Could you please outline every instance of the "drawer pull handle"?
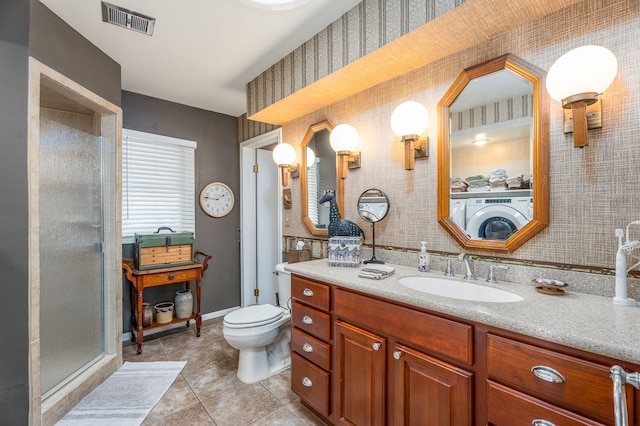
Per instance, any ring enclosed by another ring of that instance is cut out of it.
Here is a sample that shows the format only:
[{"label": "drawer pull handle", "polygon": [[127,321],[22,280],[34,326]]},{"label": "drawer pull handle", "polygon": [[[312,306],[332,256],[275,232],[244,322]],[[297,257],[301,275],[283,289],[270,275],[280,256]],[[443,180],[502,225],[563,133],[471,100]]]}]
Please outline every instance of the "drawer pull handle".
[{"label": "drawer pull handle", "polygon": [[313,352],[313,348],[310,344],[306,343],[303,346],[303,350],[306,352],[310,353]]},{"label": "drawer pull handle", "polygon": [[401,358],[402,352],[400,351],[394,351],[393,354],[394,359],[399,360]]},{"label": "drawer pull handle", "polygon": [[174,273],[169,273],[168,275],[168,279],[171,280],[173,280],[175,277]]},{"label": "drawer pull handle", "polygon": [[308,387],[312,387],[313,383],[312,382],[309,378],[305,376],[302,380],[302,382],[303,386]]},{"label": "drawer pull handle", "polygon": [[530,369],[534,375],[540,379],[547,382],[560,384],[565,383],[565,379],[561,373],[550,367],[544,366],[535,366]]},{"label": "drawer pull handle", "polygon": [[374,351],[378,351],[380,349],[381,345],[381,343],[377,342],[373,344],[372,347]]},{"label": "drawer pull handle", "polygon": [[303,291],[303,295],[309,297],[313,296],[313,291],[311,289],[307,288],[306,287]]},{"label": "drawer pull handle", "polygon": [[302,318],[302,322],[308,325],[314,324],[313,323],[313,319],[310,317],[306,315]]},{"label": "drawer pull handle", "polygon": [[532,422],[532,426],[556,426],[555,424],[546,420],[540,419],[534,419]]}]

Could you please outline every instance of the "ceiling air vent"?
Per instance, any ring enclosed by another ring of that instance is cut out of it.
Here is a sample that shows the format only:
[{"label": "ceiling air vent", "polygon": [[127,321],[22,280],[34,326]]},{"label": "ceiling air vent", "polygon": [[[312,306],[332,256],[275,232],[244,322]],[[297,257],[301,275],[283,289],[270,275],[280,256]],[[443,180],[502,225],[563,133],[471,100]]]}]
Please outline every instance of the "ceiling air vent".
[{"label": "ceiling air vent", "polygon": [[102,4],[102,18],[103,22],[107,22],[125,28],[151,36],[152,35],[155,23],[155,19],[144,15],[103,1]]}]

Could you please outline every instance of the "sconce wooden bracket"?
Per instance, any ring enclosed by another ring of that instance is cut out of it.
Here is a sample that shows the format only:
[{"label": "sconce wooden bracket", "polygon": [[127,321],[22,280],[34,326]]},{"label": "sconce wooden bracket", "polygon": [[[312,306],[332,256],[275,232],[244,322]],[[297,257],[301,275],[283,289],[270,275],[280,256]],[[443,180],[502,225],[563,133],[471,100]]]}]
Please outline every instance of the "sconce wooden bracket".
[{"label": "sconce wooden bracket", "polygon": [[361,157],[360,152],[339,151],[337,157],[337,169],[338,177],[343,180],[347,178],[349,169],[359,168],[360,166]]},{"label": "sconce wooden bracket", "polygon": [[295,164],[297,165],[290,165],[289,168],[290,177],[293,178],[297,178],[300,176],[299,171],[299,164]]},{"label": "sconce wooden bracket", "polygon": [[403,138],[402,142],[405,144],[405,170],[414,170],[415,159],[423,158],[427,158],[429,150],[428,147],[428,138],[420,139],[407,138]]},{"label": "sconce wooden bracket", "polygon": [[[602,105],[599,97],[596,102],[586,107],[587,125],[589,130],[593,129],[602,128]],[[563,126],[565,134],[573,132],[573,119],[572,114],[570,109],[564,109]]]},{"label": "sconce wooden bracket", "polygon": [[[588,108],[592,105],[599,104],[598,94],[594,92],[590,92],[573,95],[562,100],[562,105],[565,110],[565,117],[568,110],[572,123],[572,130],[574,143],[574,147],[581,148],[588,145]],[[593,121],[600,121],[601,128],[601,115],[596,117]]]}]

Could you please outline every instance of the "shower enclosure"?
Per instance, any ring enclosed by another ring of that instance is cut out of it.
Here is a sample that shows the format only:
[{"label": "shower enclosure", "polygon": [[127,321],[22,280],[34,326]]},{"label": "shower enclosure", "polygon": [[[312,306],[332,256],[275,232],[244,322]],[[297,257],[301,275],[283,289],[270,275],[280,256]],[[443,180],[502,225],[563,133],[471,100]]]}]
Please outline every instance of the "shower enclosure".
[{"label": "shower enclosure", "polygon": [[32,424],[52,424],[116,369],[122,363],[121,346],[122,331],[121,308],[120,167],[121,109],[32,58],[30,62],[31,78],[29,151],[30,203],[30,311],[31,355],[30,384]]}]

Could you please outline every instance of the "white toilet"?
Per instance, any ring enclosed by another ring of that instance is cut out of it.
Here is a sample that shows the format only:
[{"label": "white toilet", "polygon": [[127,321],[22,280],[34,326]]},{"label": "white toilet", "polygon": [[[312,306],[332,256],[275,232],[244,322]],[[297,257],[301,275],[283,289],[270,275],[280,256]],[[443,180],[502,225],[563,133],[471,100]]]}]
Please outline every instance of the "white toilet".
[{"label": "white toilet", "polygon": [[288,306],[291,292],[291,280],[290,273],[284,270],[285,263],[276,265],[279,307],[267,304],[258,304],[239,309],[225,315],[223,323],[223,334],[227,342],[233,347],[239,350],[239,362],[237,374],[238,379],[244,383],[251,384],[261,381],[289,367],[291,363],[291,314]]}]

